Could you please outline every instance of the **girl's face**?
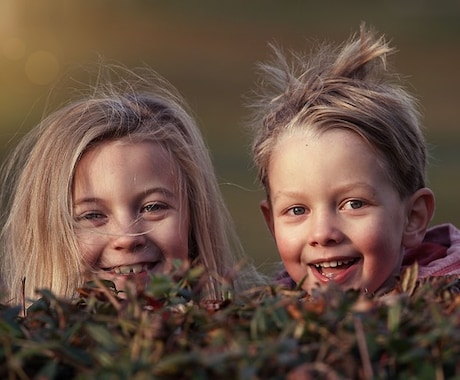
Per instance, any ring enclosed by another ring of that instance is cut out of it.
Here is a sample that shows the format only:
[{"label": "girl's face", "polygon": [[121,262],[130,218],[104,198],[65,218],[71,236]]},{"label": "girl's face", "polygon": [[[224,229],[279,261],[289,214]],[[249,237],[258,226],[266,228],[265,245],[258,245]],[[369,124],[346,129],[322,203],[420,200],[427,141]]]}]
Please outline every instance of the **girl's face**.
[{"label": "girl's face", "polygon": [[319,136],[299,133],[282,138],[273,151],[268,170],[270,201],[262,202],[261,207],[268,225],[275,239],[281,257],[286,269],[295,282],[299,283],[304,279],[303,288],[309,292],[316,286],[333,281],[345,288],[353,288],[374,292],[400,271],[410,200],[402,200],[393,186],[375,153],[363,139],[353,132],[339,129],[332,129]]},{"label": "girl's face", "polygon": [[152,142],[131,143],[122,141],[108,141],[86,152],[77,166],[73,186],[73,210],[77,225],[77,239],[85,262],[102,278],[112,280],[119,290],[124,289],[126,280],[131,278],[137,286],[144,286],[150,273],[168,271],[174,259],[187,260],[189,251],[188,242],[190,225],[187,204],[179,190],[177,178],[178,170],[171,157],[160,145]]}]

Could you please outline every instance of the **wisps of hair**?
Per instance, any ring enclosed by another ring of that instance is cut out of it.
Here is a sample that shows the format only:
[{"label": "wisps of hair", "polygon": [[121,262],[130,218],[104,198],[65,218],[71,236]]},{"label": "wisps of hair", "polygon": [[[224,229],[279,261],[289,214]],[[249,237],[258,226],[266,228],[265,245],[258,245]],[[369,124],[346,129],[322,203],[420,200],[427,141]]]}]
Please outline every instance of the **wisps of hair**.
[{"label": "wisps of hair", "polygon": [[264,114],[264,124],[268,125],[279,120],[285,122],[288,117],[297,113],[299,109],[314,101],[318,90],[322,90],[325,83],[331,80],[335,82],[340,78],[361,81],[379,81],[383,78],[388,79],[390,74],[387,70],[387,55],[392,53],[396,50],[389,46],[383,36],[376,38],[376,32],[372,29],[367,29],[364,23],[361,23],[359,38],[354,34],[342,45],[334,46],[326,44],[320,45],[314,53],[308,56],[304,53],[290,51],[288,56],[275,42],[269,44],[274,56],[270,62],[258,64],[264,79],[259,88],[258,99],[252,106],[258,114]]},{"label": "wisps of hair", "polygon": [[[419,114],[415,99],[400,85],[400,79],[396,73],[387,67],[387,57],[396,50],[390,47],[383,36],[377,36],[376,32],[362,23],[360,29],[359,35],[354,34],[342,44],[336,46],[323,43],[308,55],[291,51],[287,55],[277,44],[270,44],[273,54],[271,61],[259,65],[262,79],[249,106],[253,113],[250,123],[253,133],[252,153],[261,182],[267,187],[266,172],[271,151],[279,135],[297,124],[314,123],[323,125],[337,123],[357,125],[356,132],[364,131],[377,140],[384,129],[392,129],[392,133],[386,144],[399,151],[395,155],[404,155],[403,147],[395,141],[400,133],[405,134],[407,144],[412,145],[414,149],[424,145],[419,126]],[[424,153],[421,152],[420,166],[424,165]],[[406,167],[400,171],[410,171]],[[389,161],[398,159],[394,156]],[[408,165],[413,165],[407,158]]]}]

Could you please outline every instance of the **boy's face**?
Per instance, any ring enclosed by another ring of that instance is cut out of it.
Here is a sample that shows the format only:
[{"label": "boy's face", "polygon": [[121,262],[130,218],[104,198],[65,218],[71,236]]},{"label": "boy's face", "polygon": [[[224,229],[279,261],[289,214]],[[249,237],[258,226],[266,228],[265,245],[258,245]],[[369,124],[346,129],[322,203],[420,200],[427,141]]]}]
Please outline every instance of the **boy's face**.
[{"label": "boy's face", "polygon": [[270,202],[263,202],[261,206],[268,225],[275,239],[282,260],[288,272],[295,282],[299,283],[305,278],[303,288],[310,292],[312,288],[334,281],[345,289],[353,288],[374,292],[400,271],[407,218],[409,210],[409,201],[403,201],[390,182],[386,173],[375,153],[363,139],[353,132],[341,129],[332,129],[318,136],[300,133],[284,137],[277,144],[272,154],[268,170]]},{"label": "boy's face", "polygon": [[173,259],[187,260],[188,256],[189,218],[187,205],[182,203],[183,198],[179,191],[177,183],[177,170],[171,158],[160,145],[150,142],[131,143],[115,141],[105,142],[84,154],[77,167],[73,187],[73,206],[77,227],[77,238],[84,260],[100,277],[114,281],[118,289],[125,289],[126,279],[132,279],[136,285],[143,286],[148,279],[148,273],[168,270]]}]

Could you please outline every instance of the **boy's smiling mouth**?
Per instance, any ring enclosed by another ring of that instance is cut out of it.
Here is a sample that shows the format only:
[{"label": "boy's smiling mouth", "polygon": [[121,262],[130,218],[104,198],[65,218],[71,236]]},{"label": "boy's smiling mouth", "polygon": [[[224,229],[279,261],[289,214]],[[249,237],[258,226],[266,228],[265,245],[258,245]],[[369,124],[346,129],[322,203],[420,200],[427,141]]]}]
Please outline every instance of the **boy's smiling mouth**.
[{"label": "boy's smiling mouth", "polygon": [[353,258],[349,259],[345,259],[333,260],[313,263],[315,264],[310,264],[319,274],[329,279],[333,279],[339,274],[348,269],[355,264],[361,259],[358,258]]}]

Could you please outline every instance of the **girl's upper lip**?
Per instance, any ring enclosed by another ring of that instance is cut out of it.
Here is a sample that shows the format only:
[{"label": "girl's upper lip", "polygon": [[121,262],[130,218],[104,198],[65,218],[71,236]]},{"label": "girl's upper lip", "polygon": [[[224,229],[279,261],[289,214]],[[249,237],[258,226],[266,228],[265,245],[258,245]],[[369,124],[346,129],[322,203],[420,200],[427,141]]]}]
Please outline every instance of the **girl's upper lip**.
[{"label": "girl's upper lip", "polygon": [[152,267],[159,263],[161,261],[159,260],[147,260],[143,261],[139,261],[130,263],[122,263],[114,265],[108,266],[100,267],[101,270],[106,271],[110,271],[116,268],[125,267],[136,266],[140,265],[144,266],[144,265]]}]

